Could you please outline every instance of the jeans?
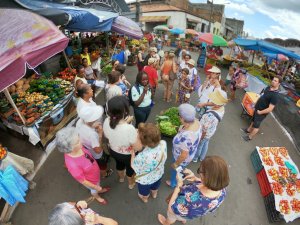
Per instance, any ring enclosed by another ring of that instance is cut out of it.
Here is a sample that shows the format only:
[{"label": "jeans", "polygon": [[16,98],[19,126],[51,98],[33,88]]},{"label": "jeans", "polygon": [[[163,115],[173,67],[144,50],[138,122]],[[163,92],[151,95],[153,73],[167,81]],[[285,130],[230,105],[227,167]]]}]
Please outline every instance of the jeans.
[{"label": "jeans", "polygon": [[148,107],[134,107],[134,113],[136,122],[135,127],[137,128],[140,122],[141,123],[145,123],[148,118],[150,114],[151,110],[151,106],[146,106]]},{"label": "jeans", "polygon": [[[177,175],[177,171],[175,169],[171,168],[171,174],[170,183],[172,188],[175,188],[177,184],[176,175]],[[172,163],[174,163],[176,161],[173,157]],[[184,171],[185,167],[186,166],[179,165],[180,166],[183,168]]]},{"label": "jeans", "polygon": [[194,157],[194,160],[198,160],[200,157],[200,161],[203,161],[207,153],[209,141],[211,139],[207,139],[205,138],[203,139],[202,139],[198,146],[197,152],[196,153]]}]

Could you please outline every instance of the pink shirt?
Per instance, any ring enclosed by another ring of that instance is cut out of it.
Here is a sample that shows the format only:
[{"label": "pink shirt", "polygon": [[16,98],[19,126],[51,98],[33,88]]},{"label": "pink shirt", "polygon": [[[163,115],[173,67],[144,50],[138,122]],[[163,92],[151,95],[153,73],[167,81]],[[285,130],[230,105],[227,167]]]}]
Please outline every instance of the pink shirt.
[{"label": "pink shirt", "polygon": [[[82,149],[84,153],[82,156],[76,157],[72,157],[66,154],[64,155],[65,159],[65,163],[67,168],[70,173],[77,181],[81,183],[85,180],[86,180],[96,185],[99,184],[100,180],[100,170],[98,165],[96,161],[93,157],[90,152],[83,147]],[[89,155],[89,159],[84,155]],[[93,163],[91,163],[91,160],[93,160]]]}]

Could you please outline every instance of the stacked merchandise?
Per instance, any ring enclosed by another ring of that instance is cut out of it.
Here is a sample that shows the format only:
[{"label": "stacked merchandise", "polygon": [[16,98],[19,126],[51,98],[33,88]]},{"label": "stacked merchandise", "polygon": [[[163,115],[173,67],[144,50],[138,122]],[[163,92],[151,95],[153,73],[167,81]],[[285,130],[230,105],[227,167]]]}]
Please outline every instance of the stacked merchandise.
[{"label": "stacked merchandise", "polygon": [[262,196],[263,196],[269,221],[274,222],[279,221],[283,218],[287,222],[288,222],[300,217],[300,177],[298,168],[291,159],[286,148],[282,147],[265,147],[261,148],[257,147],[251,155],[251,160],[255,170],[257,178],[261,191]]}]

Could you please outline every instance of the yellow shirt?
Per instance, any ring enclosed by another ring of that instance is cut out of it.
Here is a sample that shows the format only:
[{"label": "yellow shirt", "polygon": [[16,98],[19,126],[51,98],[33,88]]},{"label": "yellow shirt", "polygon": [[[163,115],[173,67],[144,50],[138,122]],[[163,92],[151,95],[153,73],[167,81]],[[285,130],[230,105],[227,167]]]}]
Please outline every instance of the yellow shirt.
[{"label": "yellow shirt", "polygon": [[89,66],[91,65],[90,55],[88,54],[89,55],[85,55],[81,54],[81,58],[84,59],[82,58],[86,58]]}]

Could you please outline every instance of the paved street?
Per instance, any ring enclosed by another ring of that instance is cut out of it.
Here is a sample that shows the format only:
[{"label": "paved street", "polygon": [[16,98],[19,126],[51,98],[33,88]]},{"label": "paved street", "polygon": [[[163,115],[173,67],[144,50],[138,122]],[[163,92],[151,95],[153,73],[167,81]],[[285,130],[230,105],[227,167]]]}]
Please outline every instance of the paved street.
[{"label": "paved street", "polygon": [[[279,126],[271,116],[266,119],[261,128],[261,134],[256,137],[252,142],[247,143],[242,140],[240,128],[247,126],[249,121],[245,118],[240,118],[241,110],[240,102],[244,92],[238,90],[237,99],[226,106],[226,111],[224,119],[221,122],[215,135],[210,142],[208,153],[210,155],[220,155],[227,161],[230,166],[230,175],[231,181],[228,190],[228,195],[221,207],[214,213],[203,218],[188,222],[188,224],[195,225],[265,225],[269,224],[266,213],[263,200],[249,156],[256,146],[284,146],[289,150],[289,154],[297,165],[300,166],[300,158],[298,152]],[[69,201],[76,201],[87,198],[90,192],[74,180],[64,167],[63,155],[55,150],[49,157],[44,165],[37,174],[35,181],[37,184],[36,188],[27,194],[27,204],[20,204],[12,218],[13,225],[42,225],[47,224],[47,219],[49,211],[58,203]],[[111,186],[112,190],[103,196],[108,200],[109,204],[105,206],[101,206],[95,202],[91,204],[91,208],[102,215],[116,219],[120,225],[152,225],[159,224],[157,220],[157,213],[161,213],[166,214],[166,206],[165,199],[172,190],[165,185],[165,180],[169,179],[171,159],[171,139],[166,139],[168,143],[169,158],[166,164],[165,174],[163,178],[163,182],[159,190],[158,199],[154,200],[150,199],[149,203],[145,204],[140,201],[137,196],[137,187],[133,190],[129,190],[126,183],[121,184],[117,182],[116,175],[101,181],[103,186]],[[154,122],[156,116],[162,110],[175,105],[174,103],[166,103],[161,101],[163,88],[161,84],[156,96],[156,104],[152,111],[148,122]],[[132,83],[135,78],[137,71],[136,67],[128,67],[126,74],[127,77]],[[98,104],[103,104],[104,98],[101,94],[97,100]],[[196,171],[198,164],[191,163],[190,168],[194,171]],[[299,220],[288,224],[293,225],[299,224]],[[193,105],[196,102],[197,98],[193,96]],[[226,74],[228,70],[223,70],[223,78]],[[194,59],[197,60],[197,54],[192,54]],[[204,79],[203,71],[201,71],[201,79]],[[285,224],[282,220],[278,225]]]}]

